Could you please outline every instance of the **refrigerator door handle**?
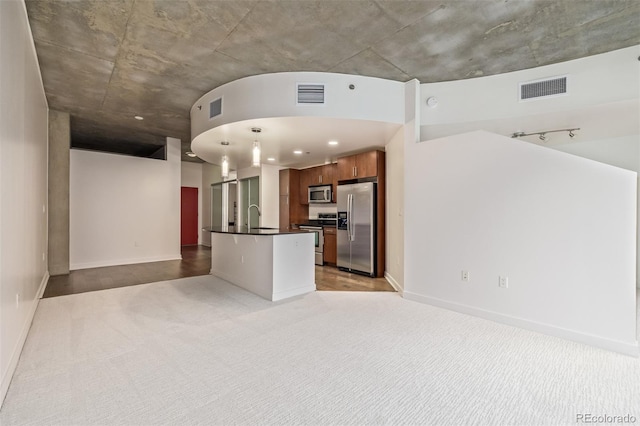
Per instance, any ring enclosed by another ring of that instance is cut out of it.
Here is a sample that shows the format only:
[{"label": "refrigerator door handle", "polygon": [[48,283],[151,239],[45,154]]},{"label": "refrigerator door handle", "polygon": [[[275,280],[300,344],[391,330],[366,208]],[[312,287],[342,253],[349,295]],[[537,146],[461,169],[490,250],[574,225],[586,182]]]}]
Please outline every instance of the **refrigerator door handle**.
[{"label": "refrigerator door handle", "polygon": [[348,194],[347,197],[347,227],[348,241],[352,241],[351,232],[351,222],[352,218],[351,211],[352,194]]},{"label": "refrigerator door handle", "polygon": [[351,221],[351,241],[355,241],[355,227],[353,222],[354,212],[354,196],[355,195],[351,194],[351,201],[350,212],[352,220]]},{"label": "refrigerator door handle", "polygon": [[350,241],[355,241],[355,237],[354,216],[354,194],[350,194],[350,200],[349,211],[350,219],[349,223],[350,231]]}]

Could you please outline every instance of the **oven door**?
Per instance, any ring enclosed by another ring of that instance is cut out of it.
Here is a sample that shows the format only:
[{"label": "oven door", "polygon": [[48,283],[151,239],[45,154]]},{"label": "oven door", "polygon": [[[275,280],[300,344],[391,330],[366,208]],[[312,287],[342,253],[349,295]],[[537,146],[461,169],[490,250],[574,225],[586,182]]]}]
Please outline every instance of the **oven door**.
[{"label": "oven door", "polygon": [[324,240],[323,231],[322,227],[308,226],[300,226],[300,229],[314,232],[315,236],[315,264],[320,265],[324,265],[323,258],[323,250]]}]

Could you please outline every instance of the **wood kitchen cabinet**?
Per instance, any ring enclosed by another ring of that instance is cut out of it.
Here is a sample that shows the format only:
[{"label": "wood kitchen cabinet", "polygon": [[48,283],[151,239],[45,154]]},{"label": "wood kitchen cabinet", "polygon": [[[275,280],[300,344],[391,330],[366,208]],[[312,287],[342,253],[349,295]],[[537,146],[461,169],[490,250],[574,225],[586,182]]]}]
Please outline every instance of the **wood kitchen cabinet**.
[{"label": "wood kitchen cabinet", "polygon": [[324,227],[323,231],[324,235],[323,260],[325,264],[336,265],[337,259],[337,231],[335,227]]},{"label": "wood kitchen cabinet", "polygon": [[314,172],[310,169],[301,169],[300,172],[300,180],[299,189],[300,199],[302,204],[308,205],[308,187],[313,183],[313,178]]},{"label": "wood kitchen cabinet", "polygon": [[332,164],[327,164],[320,167],[321,169],[321,173],[319,176],[320,180],[320,184],[327,184],[331,185],[333,180],[333,169]]},{"label": "wood kitchen cabinet", "polygon": [[279,171],[279,187],[280,191],[279,202],[279,227],[283,229],[290,229],[291,224],[307,222],[308,216],[308,206],[301,203],[299,188],[301,171],[293,169],[284,169]]},{"label": "wood kitchen cabinet", "polygon": [[332,163],[330,166],[332,177],[332,202],[335,203],[337,202],[337,197],[338,175],[338,167],[337,163]]},{"label": "wood kitchen cabinet", "polygon": [[338,158],[337,163],[337,180],[345,180],[354,179],[355,159],[355,155],[351,156]]},{"label": "wood kitchen cabinet", "polygon": [[382,168],[384,165],[384,157],[382,151],[375,150],[350,156],[339,158],[337,167],[338,173],[338,180],[348,180],[352,179],[376,177],[378,176],[382,160]]}]

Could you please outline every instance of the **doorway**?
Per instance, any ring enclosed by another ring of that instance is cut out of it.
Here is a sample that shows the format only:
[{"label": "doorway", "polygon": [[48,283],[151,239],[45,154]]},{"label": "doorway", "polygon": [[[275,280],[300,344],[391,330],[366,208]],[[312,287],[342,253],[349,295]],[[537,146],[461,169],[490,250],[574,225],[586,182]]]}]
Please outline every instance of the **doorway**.
[{"label": "doorway", "polygon": [[253,228],[260,226],[259,214],[255,208],[248,212],[249,216],[248,218],[246,214],[250,205],[254,204],[260,206],[259,179],[258,175],[255,177],[247,178],[240,181],[241,202],[242,226],[249,226]]},{"label": "doorway", "polygon": [[198,188],[192,187],[181,187],[181,245],[198,245]]},{"label": "doorway", "polygon": [[211,185],[211,227],[224,227],[236,225],[237,217],[237,180],[232,180],[230,181],[219,182]]}]

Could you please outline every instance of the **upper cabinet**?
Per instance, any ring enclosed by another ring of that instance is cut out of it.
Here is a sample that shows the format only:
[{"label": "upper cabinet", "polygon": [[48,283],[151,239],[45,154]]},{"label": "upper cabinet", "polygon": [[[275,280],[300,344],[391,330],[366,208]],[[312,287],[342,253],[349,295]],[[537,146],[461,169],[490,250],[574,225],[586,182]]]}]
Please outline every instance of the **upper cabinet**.
[{"label": "upper cabinet", "polygon": [[319,176],[321,181],[320,184],[327,184],[331,185],[333,181],[333,171],[334,165],[332,164],[327,164],[323,166],[321,166],[321,175]]},{"label": "upper cabinet", "polygon": [[378,176],[381,151],[371,151],[362,153],[346,157],[338,158],[337,171],[338,175],[337,180],[345,180],[374,177]]},{"label": "upper cabinet", "polygon": [[331,164],[321,166],[313,167],[303,170],[308,173],[309,185],[324,185],[332,183],[333,175],[333,170]]}]

